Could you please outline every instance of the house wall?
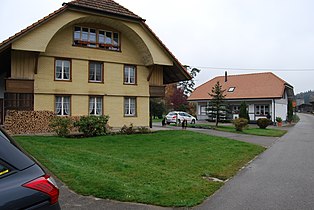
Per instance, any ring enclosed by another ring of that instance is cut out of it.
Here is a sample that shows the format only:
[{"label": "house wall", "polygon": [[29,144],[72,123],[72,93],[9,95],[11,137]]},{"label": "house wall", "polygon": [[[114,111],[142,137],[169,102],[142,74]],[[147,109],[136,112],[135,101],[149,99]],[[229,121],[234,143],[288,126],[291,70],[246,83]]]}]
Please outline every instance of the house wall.
[{"label": "house wall", "polygon": [[[145,65],[151,65],[155,64],[172,66],[173,63],[170,57],[163,49],[155,38],[140,24],[123,20],[114,19],[110,17],[102,16],[94,16],[84,13],[76,11],[67,10],[62,12],[47,22],[42,24],[34,30],[29,32],[19,39],[12,43],[12,49],[37,52],[46,52],[46,48],[50,45],[50,41],[54,38],[59,31],[74,25],[80,25],[81,23],[94,24],[102,24],[111,26],[122,33],[122,37],[129,37],[133,42],[136,45],[137,53],[141,55],[141,60],[144,61]],[[93,57],[97,58],[102,53],[94,53]],[[71,34],[71,39],[63,40],[66,42],[71,42],[72,38]],[[125,44],[122,39],[122,48],[124,48]],[[116,56],[111,55],[113,59]],[[127,55],[124,59],[128,59]],[[127,53],[133,53],[132,52],[125,52]],[[61,47],[67,47],[66,45]],[[122,49],[123,53],[125,49]]]},{"label": "house wall", "polygon": [[[268,105],[269,107],[269,111],[271,116],[273,116],[273,111],[272,100],[268,99],[269,100],[245,100],[246,103],[248,107],[248,111],[249,115],[251,121],[256,121],[260,118],[264,118],[267,116],[263,115],[261,116],[254,114],[256,113],[255,110],[256,105]],[[204,120],[208,119],[208,118],[207,114],[201,114],[201,106],[207,106],[205,105],[209,102],[202,101],[198,101],[200,102],[196,102],[197,106],[197,119],[200,120]],[[229,100],[226,101],[229,105],[234,106],[232,105],[240,106],[240,105],[242,101]],[[232,113],[232,118],[234,119],[239,117],[239,115],[238,113],[234,113],[233,115]]]},{"label": "house wall", "polygon": [[11,55],[11,78],[14,79],[28,79],[30,80],[34,79],[34,75],[36,67],[36,61],[37,53],[30,52],[24,51],[18,51],[12,50]]},{"label": "house wall", "polygon": [[276,99],[274,100],[275,104],[275,110],[276,116],[274,117],[280,117],[284,120],[288,119],[287,118],[288,102],[287,96],[286,98],[282,99]]},{"label": "house wall", "polygon": [[164,85],[163,82],[163,67],[158,65],[156,65],[151,68],[153,68],[152,71],[153,71],[149,81],[149,85],[156,86],[160,86]]},{"label": "house wall", "polygon": [[[41,53],[38,59],[38,68],[34,84],[34,110],[38,111],[41,110],[55,111],[55,95],[71,95],[71,116],[77,116],[88,115],[89,96],[103,96],[103,113],[110,116],[109,123],[110,126],[120,128],[124,125],[128,125],[132,122],[134,126],[149,126],[149,87],[150,83],[162,85],[162,66],[157,66],[151,77],[151,82],[147,81],[150,69],[143,64],[141,57],[131,40],[121,34],[121,42],[122,52],[109,51],[97,49],[72,46],[73,27],[70,26],[58,32],[57,34],[50,42],[45,53]],[[55,81],[55,58],[66,58],[71,59],[71,81]],[[104,72],[104,83],[91,83],[88,81],[89,69],[89,61],[98,61],[103,62]],[[137,66],[137,85],[123,85],[124,64],[131,64]],[[124,117],[124,97],[131,96],[136,97],[137,101],[137,117]]]}]

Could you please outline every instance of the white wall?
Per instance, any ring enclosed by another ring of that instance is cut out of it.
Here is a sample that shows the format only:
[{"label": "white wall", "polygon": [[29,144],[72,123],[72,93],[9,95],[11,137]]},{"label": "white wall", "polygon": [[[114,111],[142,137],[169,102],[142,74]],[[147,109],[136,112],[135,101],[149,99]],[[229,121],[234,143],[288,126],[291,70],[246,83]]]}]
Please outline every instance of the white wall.
[{"label": "white wall", "polygon": [[287,116],[288,101],[286,96],[286,98],[284,99],[277,99],[273,100],[275,101],[275,117],[280,117],[284,120],[286,120]]}]

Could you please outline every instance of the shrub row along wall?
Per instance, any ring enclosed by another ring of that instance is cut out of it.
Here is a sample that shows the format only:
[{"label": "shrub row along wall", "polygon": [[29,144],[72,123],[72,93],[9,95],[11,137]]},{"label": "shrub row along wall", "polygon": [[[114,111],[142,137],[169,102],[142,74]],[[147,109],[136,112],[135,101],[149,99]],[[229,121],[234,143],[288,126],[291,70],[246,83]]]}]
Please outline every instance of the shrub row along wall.
[{"label": "shrub row along wall", "polygon": [[[5,129],[11,134],[37,134],[52,133],[52,129],[49,127],[50,121],[55,115],[54,112],[50,111],[14,111],[9,110],[6,114],[4,125]],[[71,119],[76,120],[80,119],[79,118],[79,117],[71,117]],[[76,131],[75,127],[72,131]]]}]

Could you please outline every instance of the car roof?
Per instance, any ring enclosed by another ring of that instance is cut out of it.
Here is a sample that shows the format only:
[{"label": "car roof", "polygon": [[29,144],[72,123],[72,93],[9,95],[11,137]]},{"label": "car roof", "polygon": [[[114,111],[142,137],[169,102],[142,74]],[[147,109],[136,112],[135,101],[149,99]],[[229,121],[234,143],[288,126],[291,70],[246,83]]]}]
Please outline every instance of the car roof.
[{"label": "car roof", "polygon": [[19,170],[22,170],[28,167],[29,167],[35,163],[32,159],[25,154],[22,150],[15,142],[12,138],[8,137],[2,129],[0,129],[0,132],[2,132],[0,136],[0,159],[10,165]]}]

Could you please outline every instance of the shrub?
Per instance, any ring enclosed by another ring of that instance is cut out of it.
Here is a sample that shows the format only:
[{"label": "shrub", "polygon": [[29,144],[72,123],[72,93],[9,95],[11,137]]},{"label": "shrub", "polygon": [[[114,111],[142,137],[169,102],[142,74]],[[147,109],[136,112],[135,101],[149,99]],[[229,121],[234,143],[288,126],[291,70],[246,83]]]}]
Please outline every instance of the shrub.
[{"label": "shrub", "polygon": [[238,118],[233,121],[233,122],[235,126],[237,132],[238,131],[243,131],[243,130],[248,124],[248,120],[244,118]]},{"label": "shrub", "polygon": [[258,124],[259,128],[263,129],[266,129],[267,126],[271,124],[269,123],[272,122],[268,119],[266,118],[261,118],[257,120],[257,126]]},{"label": "shrub", "polygon": [[75,122],[74,125],[80,129],[78,130],[84,134],[84,135],[89,137],[93,136],[97,136],[106,135],[107,133],[107,123],[109,119],[109,116],[82,116],[79,121]]},{"label": "shrub", "polygon": [[121,129],[120,132],[122,134],[127,134],[128,135],[136,133],[136,131],[133,127],[133,126],[132,122],[129,126],[124,125]]},{"label": "shrub", "polygon": [[54,116],[51,120],[49,125],[52,129],[53,131],[57,133],[58,136],[64,137],[69,135],[70,134],[70,130],[73,126],[73,122],[70,118],[57,116]]},{"label": "shrub", "polygon": [[137,129],[139,133],[143,134],[152,132],[150,130],[150,129],[144,126],[142,127],[138,127],[138,129]]},{"label": "shrub", "polygon": [[276,122],[282,122],[282,118],[280,117],[276,117]]},{"label": "shrub", "polygon": [[292,122],[296,123],[299,122],[300,119],[298,115],[294,114],[292,118]]}]

